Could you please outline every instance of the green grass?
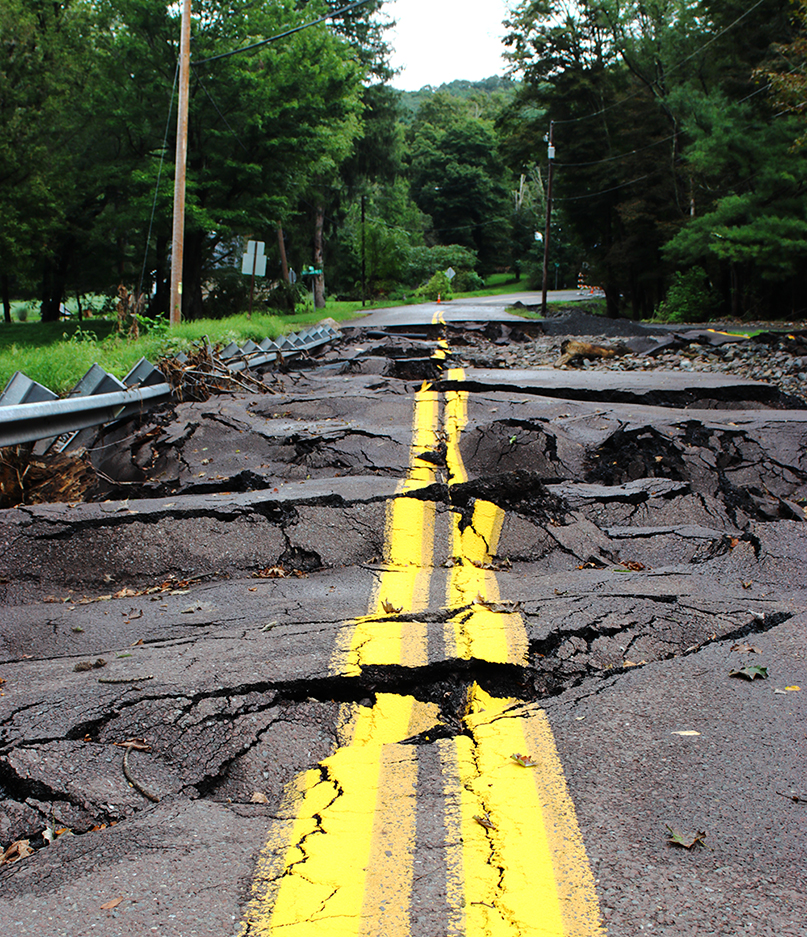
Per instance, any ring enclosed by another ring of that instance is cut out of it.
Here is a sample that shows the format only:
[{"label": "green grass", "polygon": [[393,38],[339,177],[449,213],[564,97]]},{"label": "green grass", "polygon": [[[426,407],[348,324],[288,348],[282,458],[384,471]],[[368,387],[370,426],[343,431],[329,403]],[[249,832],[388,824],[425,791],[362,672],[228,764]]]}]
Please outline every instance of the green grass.
[{"label": "green grass", "polygon": [[[555,305],[568,304],[570,310],[572,309],[577,313],[582,313],[593,316],[605,316],[606,312],[606,301],[603,299],[594,299],[569,302],[567,301],[556,301]],[[508,307],[508,312],[518,315],[524,318],[531,319],[541,318],[541,309],[534,310],[514,307]]]},{"label": "green grass", "polygon": [[[66,394],[94,363],[121,379],[143,356],[154,363],[161,356],[175,353],[205,338],[223,345],[233,341],[242,344],[249,339],[256,341],[303,329],[327,317],[342,321],[359,317],[376,309],[413,303],[412,297],[370,302],[329,300],[324,309],[302,311],[290,317],[256,313],[250,318],[245,314],[223,319],[186,322],[166,334],[157,332],[147,333],[134,341],[117,335],[115,319],[99,318],[87,319],[80,323],[73,319],[50,323],[31,321],[0,324],[0,391],[16,370],[60,394]],[[472,293],[457,294],[457,297],[488,296],[526,290],[526,280],[517,281],[509,274],[495,274],[487,280],[485,289]]]},{"label": "green grass", "polygon": [[175,353],[205,338],[214,343],[226,344],[233,340],[241,344],[250,339],[274,338],[291,331],[298,331],[328,316],[339,321],[354,317],[353,309],[328,308],[287,317],[254,313],[250,319],[246,314],[218,320],[201,320],[183,323],[166,334],[157,332],[147,333],[134,341],[117,335],[115,321],[91,318],[79,324],[74,321],[0,324],[0,390],[4,387],[15,371],[21,371],[30,378],[60,394],[68,392],[95,362],[110,373],[121,379],[142,356],[155,363],[160,356]]}]

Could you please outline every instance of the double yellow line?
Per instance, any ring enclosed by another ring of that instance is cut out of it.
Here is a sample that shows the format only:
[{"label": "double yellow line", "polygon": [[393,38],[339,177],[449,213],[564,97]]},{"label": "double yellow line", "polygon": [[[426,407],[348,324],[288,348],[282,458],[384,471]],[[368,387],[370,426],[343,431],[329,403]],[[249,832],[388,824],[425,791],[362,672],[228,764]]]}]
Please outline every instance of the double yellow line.
[{"label": "double yellow line", "polygon": [[[379,693],[373,706],[345,707],[340,748],[302,776],[287,794],[276,830],[261,855],[242,930],[243,937],[407,937],[413,932],[410,918],[417,845],[418,745],[401,743],[439,725],[438,706],[403,695]],[[463,734],[432,741],[442,767],[441,816],[445,861],[447,934],[465,937],[591,937],[603,934],[594,883],[548,720],[541,710],[513,699],[492,697],[474,684],[468,695]],[[417,457],[444,441],[450,484],[467,480],[458,445],[467,420],[467,394],[459,389],[446,391],[441,431],[439,394],[425,384],[415,396],[409,473],[388,510],[385,566],[365,617],[347,624],[333,662],[336,672],[356,675],[365,666],[397,664],[412,667],[427,664],[428,622],[416,620],[428,608],[434,557],[436,505],[407,494],[436,482],[436,466]],[[500,507],[477,500],[468,524],[454,512],[450,534],[451,565],[446,584],[446,604],[450,612],[442,633],[447,656],[500,663],[526,663],[527,641],[523,622],[519,614],[490,608],[500,600],[493,562],[504,517]],[[462,370],[449,370],[448,380],[461,381]]]}]

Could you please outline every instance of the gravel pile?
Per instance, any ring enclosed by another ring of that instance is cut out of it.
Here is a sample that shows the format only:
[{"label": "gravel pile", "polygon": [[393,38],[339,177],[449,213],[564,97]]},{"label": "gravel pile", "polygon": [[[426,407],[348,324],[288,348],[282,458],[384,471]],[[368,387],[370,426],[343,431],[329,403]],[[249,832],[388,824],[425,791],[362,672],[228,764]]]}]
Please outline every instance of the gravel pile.
[{"label": "gravel pile", "polygon": [[[656,369],[693,372],[724,372],[736,377],[775,384],[786,394],[798,397],[807,405],[807,326],[803,324],[764,323],[752,324],[745,323],[742,328],[771,328],[769,332],[756,338],[742,339],[719,346],[708,345],[696,340],[687,341],[681,337],[686,330],[678,333],[679,347],[650,354],[629,351],[612,358],[578,358],[563,367],[567,369],[582,369],[619,371]],[[471,367],[531,368],[554,367],[562,353],[561,348],[566,339],[570,339],[611,348],[622,346],[631,339],[617,337],[612,330],[604,330],[595,334],[577,334],[573,332],[541,336],[525,341],[489,339],[479,334],[465,335],[471,342],[463,350],[462,358]],[[709,327],[731,332],[732,325],[723,322]],[[639,326],[635,332],[646,335],[647,331]]]}]

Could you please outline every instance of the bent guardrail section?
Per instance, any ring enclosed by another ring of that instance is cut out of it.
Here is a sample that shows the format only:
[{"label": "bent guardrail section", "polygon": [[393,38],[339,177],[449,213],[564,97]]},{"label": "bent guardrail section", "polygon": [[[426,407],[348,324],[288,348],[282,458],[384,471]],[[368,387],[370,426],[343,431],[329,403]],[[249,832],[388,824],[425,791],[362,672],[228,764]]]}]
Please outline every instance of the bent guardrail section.
[{"label": "bent guardrail section", "polygon": [[[47,447],[64,452],[82,430],[127,418],[169,399],[173,390],[160,371],[143,357],[121,381],[94,363],[66,398],[60,398],[52,391],[18,371],[11,378],[0,396],[0,447],[49,440]],[[311,350],[337,338],[339,332],[330,326],[319,325],[297,333],[257,343],[250,341],[241,347],[232,342],[218,354],[229,371],[236,372],[272,364]]]}]

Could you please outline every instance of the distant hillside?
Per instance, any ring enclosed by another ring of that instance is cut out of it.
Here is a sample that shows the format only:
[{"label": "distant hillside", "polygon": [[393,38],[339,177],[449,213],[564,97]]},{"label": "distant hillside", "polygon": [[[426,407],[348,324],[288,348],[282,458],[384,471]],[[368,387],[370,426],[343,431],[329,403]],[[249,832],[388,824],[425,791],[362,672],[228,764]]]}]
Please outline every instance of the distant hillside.
[{"label": "distant hillside", "polygon": [[427,85],[417,91],[412,92],[396,90],[404,113],[403,118],[407,123],[414,116],[421,104],[436,93],[443,93],[465,100],[485,96],[499,96],[506,100],[513,96],[521,83],[497,76],[492,76],[480,81],[456,80],[436,86]]}]

